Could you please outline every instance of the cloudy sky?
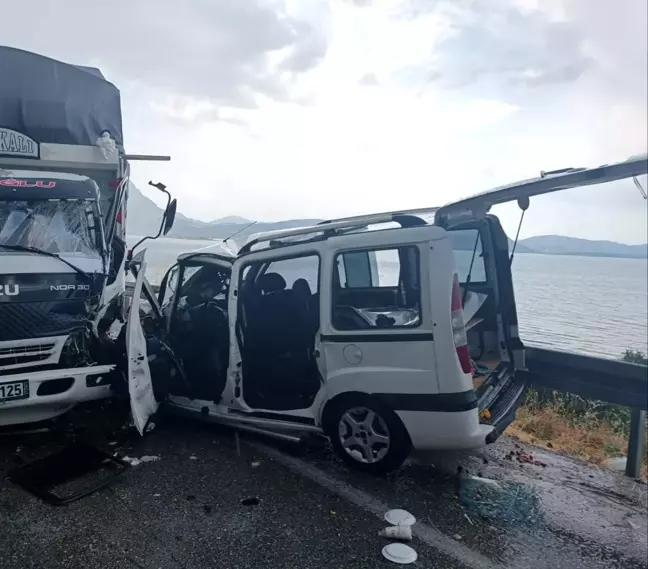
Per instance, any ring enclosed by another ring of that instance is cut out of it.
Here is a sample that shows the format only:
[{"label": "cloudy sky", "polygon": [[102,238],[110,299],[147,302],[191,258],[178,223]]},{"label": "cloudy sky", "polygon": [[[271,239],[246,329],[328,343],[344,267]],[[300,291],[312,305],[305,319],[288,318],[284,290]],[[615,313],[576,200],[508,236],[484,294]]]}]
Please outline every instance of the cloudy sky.
[{"label": "cloudy sky", "polygon": [[[145,182],[162,179],[179,199],[181,212],[204,221],[233,214],[266,221],[298,217],[327,217],[409,207],[433,206],[505,183],[537,175],[540,170],[600,164],[647,152],[647,17],[645,0],[266,0],[112,0],[104,3],[81,0],[24,0],[3,6],[3,19],[15,25],[3,27],[3,43],[73,63],[98,66],[121,90],[127,152],[171,154],[171,164],[134,164],[133,181],[154,199]],[[635,243],[646,241],[646,203],[631,182],[567,192],[533,199],[521,236],[554,233]],[[514,207],[502,206],[496,211],[513,234],[520,214]]]}]

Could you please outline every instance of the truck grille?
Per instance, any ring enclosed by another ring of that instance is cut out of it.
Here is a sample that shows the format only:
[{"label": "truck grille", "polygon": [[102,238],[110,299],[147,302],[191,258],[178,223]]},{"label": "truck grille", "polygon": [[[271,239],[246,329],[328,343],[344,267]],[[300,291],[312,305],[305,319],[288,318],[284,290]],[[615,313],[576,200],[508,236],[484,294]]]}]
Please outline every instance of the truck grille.
[{"label": "truck grille", "polygon": [[11,342],[17,340],[25,340],[38,339],[42,342],[45,338],[68,334],[77,329],[85,327],[87,320],[84,302],[75,300],[64,302],[33,302],[29,303],[9,302],[0,303],[0,346],[5,342]]},{"label": "truck grille", "polygon": [[66,337],[60,338],[41,339],[34,341],[21,342],[22,346],[16,342],[0,343],[0,373],[12,370],[19,373],[19,368],[32,366],[42,364],[50,364],[58,362],[62,346]]}]

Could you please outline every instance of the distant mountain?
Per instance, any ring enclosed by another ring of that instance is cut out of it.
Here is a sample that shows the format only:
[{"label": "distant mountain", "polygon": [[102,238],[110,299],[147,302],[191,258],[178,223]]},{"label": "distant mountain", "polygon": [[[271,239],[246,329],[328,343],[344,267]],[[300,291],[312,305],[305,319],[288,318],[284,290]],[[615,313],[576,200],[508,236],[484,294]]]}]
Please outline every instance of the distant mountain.
[{"label": "distant mountain", "polygon": [[[190,239],[224,239],[236,233],[239,240],[255,233],[312,225],[320,221],[315,219],[292,220],[277,222],[259,222],[249,225],[253,222],[239,216],[226,216],[210,222],[204,222],[188,218],[182,214],[177,213],[174,225],[168,236],[172,237]],[[129,191],[128,214],[127,222],[129,234],[141,236],[157,234],[163,214],[163,210],[131,184]]]},{"label": "distant mountain", "polygon": [[[251,225],[251,221],[239,216],[226,216],[210,222],[204,222],[188,218],[178,212],[169,237],[191,239],[218,240],[237,234],[237,241],[241,242],[251,234],[313,225],[322,220],[316,219],[297,219],[278,222],[257,222]],[[594,241],[555,235],[529,237],[519,241],[516,248],[516,253],[537,253],[561,255],[638,258],[646,258],[648,254],[648,245],[628,245],[607,241]],[[127,224],[129,234],[141,236],[157,234],[163,211],[151,200],[142,194],[135,186],[131,184],[129,199]],[[453,245],[460,250],[472,250],[475,238],[465,233],[453,237]],[[513,243],[509,238],[509,251]]]},{"label": "distant mountain", "polygon": [[242,217],[238,216],[226,216],[213,221],[209,224],[248,224],[252,222],[252,221]]},{"label": "distant mountain", "polygon": [[[140,236],[157,234],[162,218],[163,210],[155,204],[152,200],[145,196],[131,183],[129,191],[128,210],[127,217],[128,233]],[[178,234],[181,235],[191,236],[193,232],[200,231],[200,228],[208,225],[203,222],[190,219],[177,212],[174,227],[171,232],[171,236]]]},{"label": "distant mountain", "polygon": [[[454,250],[469,251],[473,251],[475,247],[476,234],[473,230],[450,232],[450,238]],[[519,241],[514,252],[519,253],[534,253],[534,251],[525,246]],[[513,241],[508,238],[508,246],[510,252],[513,246]]]},{"label": "distant mountain", "polygon": [[646,258],[648,254],[648,244],[636,245],[629,245],[608,241],[597,241],[554,235],[529,237],[520,241],[525,247],[539,253],[561,255],[569,255],[636,258]]}]

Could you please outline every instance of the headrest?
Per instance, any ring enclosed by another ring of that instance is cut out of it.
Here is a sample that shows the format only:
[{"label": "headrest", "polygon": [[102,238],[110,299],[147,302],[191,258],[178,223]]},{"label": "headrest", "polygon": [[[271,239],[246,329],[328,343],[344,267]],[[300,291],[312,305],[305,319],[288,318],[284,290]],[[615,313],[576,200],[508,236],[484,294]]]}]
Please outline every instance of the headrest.
[{"label": "headrest", "polygon": [[292,290],[299,294],[306,296],[311,296],[311,289],[309,284],[307,280],[303,278],[299,278],[294,282],[292,286]]},{"label": "headrest", "polygon": [[259,278],[258,285],[265,295],[267,294],[284,290],[286,287],[286,281],[280,274],[276,273],[265,273]]}]

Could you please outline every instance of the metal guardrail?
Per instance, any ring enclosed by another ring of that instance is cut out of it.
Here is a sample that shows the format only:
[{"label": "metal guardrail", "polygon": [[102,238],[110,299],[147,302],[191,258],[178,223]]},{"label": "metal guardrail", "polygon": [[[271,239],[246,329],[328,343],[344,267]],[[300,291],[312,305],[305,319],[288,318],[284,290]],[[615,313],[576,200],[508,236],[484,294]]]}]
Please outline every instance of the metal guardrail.
[{"label": "metal guardrail", "polygon": [[562,392],[572,393],[581,396],[631,408],[631,418],[626,467],[626,474],[634,478],[640,478],[645,438],[645,430],[646,412],[648,408],[648,368],[642,365],[618,360],[614,360],[528,346],[526,352],[527,373],[526,378],[530,383]]},{"label": "metal guardrail", "polygon": [[526,352],[527,375],[530,382],[549,388],[640,410],[648,410],[648,371],[647,366],[626,362],[528,346]]}]

